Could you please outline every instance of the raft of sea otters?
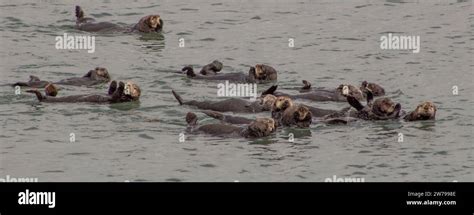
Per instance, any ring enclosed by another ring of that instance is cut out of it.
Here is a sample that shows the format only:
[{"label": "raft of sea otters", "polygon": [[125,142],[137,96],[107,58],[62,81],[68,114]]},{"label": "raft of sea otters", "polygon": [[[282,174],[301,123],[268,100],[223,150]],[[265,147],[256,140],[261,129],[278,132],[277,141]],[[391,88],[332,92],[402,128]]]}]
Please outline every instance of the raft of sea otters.
[{"label": "raft of sea otters", "polygon": [[[384,96],[386,91],[379,84],[363,81],[359,87],[347,84],[342,84],[333,89],[313,88],[310,82],[303,80],[303,85],[298,94],[289,94],[277,91],[278,85],[274,85],[262,92],[260,97],[254,101],[238,98],[231,98],[218,101],[208,101],[186,100],[172,89],[172,93],[181,105],[194,106],[210,117],[220,120],[221,123],[198,125],[198,119],[196,113],[188,112],[185,118],[188,132],[193,133],[205,133],[218,136],[231,136],[249,138],[265,137],[276,131],[280,127],[293,127],[308,128],[312,123],[337,124],[344,124],[358,120],[391,120],[402,119],[406,121],[434,120],[437,109],[433,102],[427,101],[421,103],[413,111],[407,112],[403,111],[401,105]],[[61,103],[59,102],[74,103],[84,102],[95,103],[118,103],[138,101],[141,94],[140,88],[133,82],[112,81],[106,68],[97,67],[81,77],[70,78],[54,82],[42,80],[32,75],[28,82],[18,82],[12,85],[32,88],[25,92],[34,93],[40,102]],[[277,81],[277,70],[268,65],[258,64],[250,68],[248,74],[242,73],[222,73],[223,64],[217,60],[205,65],[197,75],[191,66],[186,66],[179,72],[191,79],[196,79],[212,81],[221,80],[238,83],[265,83]],[[76,6],[76,27],[80,30],[91,32],[114,31],[151,33],[161,31],[163,27],[163,21],[159,15],[149,15],[140,19],[137,24],[128,27],[106,22],[97,22],[93,19],[86,17],[80,6]],[[89,86],[111,82],[107,93],[56,97],[61,85]],[[328,110],[293,102],[295,100],[346,102],[350,105],[340,110]],[[223,112],[244,113],[270,112],[268,117],[254,119],[226,114]],[[44,95],[35,88],[44,88]]]}]

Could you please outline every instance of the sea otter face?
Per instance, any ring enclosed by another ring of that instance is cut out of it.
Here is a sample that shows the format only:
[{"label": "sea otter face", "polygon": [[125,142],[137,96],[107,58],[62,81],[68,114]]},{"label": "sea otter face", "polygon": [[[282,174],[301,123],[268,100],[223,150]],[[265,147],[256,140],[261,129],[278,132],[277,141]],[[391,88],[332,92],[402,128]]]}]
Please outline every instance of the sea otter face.
[{"label": "sea otter face", "polygon": [[294,118],[297,122],[306,121],[308,120],[308,116],[310,120],[312,118],[311,113],[308,108],[303,106],[299,106],[297,110],[294,113]]},{"label": "sea otter face", "polygon": [[124,94],[131,97],[133,101],[134,100],[138,100],[141,94],[141,90],[140,89],[136,84],[130,81],[129,81],[125,83]]},{"label": "sea otter face", "polygon": [[277,98],[276,96],[270,94],[266,94],[263,98],[260,98],[260,103],[263,107],[263,111],[264,110],[268,111],[272,109],[272,107],[274,104]]},{"label": "sea otter face", "polygon": [[157,29],[159,25],[161,29],[161,23],[162,23],[161,19],[159,15],[151,15],[151,17],[150,15],[146,21],[146,23],[150,28],[155,29]]},{"label": "sea otter face", "polygon": [[49,96],[55,97],[57,95],[58,91],[57,87],[53,84],[49,83],[45,88],[45,93],[48,97]]},{"label": "sea otter face", "polygon": [[105,68],[100,67],[96,67],[95,70],[96,77],[98,77],[108,80],[110,80],[110,77],[107,69]]},{"label": "sea otter face", "polygon": [[394,112],[396,108],[396,104],[389,98],[380,98],[375,100],[373,105],[372,108],[373,112],[377,114],[378,115],[390,115]]},{"label": "sea otter face", "polygon": [[362,100],[363,98],[363,94],[361,90],[352,85],[341,84],[336,90],[341,94],[345,96],[352,96],[358,100]]},{"label": "sea otter face", "polygon": [[415,110],[416,115],[418,119],[423,119],[425,120],[430,119],[434,119],[436,114],[437,109],[434,103],[430,102],[429,100],[418,105],[416,109]]},{"label": "sea otter face", "polygon": [[263,66],[261,64],[257,64],[255,67],[255,73],[256,79],[265,79],[265,73],[263,69]]},{"label": "sea otter face", "polygon": [[267,136],[273,132],[275,131],[276,125],[275,127],[275,122],[273,119],[269,118],[258,118],[248,126],[249,136],[254,137],[262,137]]},{"label": "sea otter face", "polygon": [[283,111],[292,106],[293,106],[292,100],[288,97],[284,96],[280,96],[278,97],[277,97],[273,105],[272,110],[276,112]]},{"label": "sea otter face", "polygon": [[370,90],[372,92],[373,96],[381,96],[385,95],[385,91],[384,88],[377,84],[373,83],[368,83],[367,81],[363,81],[361,85],[360,90],[364,91],[366,89]]}]

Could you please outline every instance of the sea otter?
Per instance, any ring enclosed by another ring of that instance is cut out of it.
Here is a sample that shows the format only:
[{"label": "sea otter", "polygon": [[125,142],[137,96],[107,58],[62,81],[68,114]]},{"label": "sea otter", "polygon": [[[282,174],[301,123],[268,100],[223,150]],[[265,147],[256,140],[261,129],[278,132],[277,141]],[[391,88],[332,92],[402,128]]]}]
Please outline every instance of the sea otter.
[{"label": "sea otter", "polygon": [[274,97],[270,96],[265,96],[255,101],[251,101],[238,98],[231,98],[219,101],[195,101],[197,100],[184,101],[179,94],[172,90],[173,95],[178,101],[180,105],[188,105],[195,106],[200,109],[217,111],[222,112],[227,112],[250,113],[255,113],[265,111],[269,111],[272,107],[268,105]]},{"label": "sea otter", "polygon": [[418,105],[415,110],[409,113],[405,116],[403,118],[404,120],[409,121],[413,121],[430,120],[434,120],[435,118],[437,109],[433,102],[427,101],[425,101]]},{"label": "sea otter", "polygon": [[[61,85],[84,86],[91,86],[99,84],[106,83],[110,81],[110,77],[107,68],[97,67],[93,70],[90,70],[87,74],[82,77],[75,77],[62,80],[52,83],[55,84]],[[52,82],[40,80],[37,76],[30,76],[30,80],[27,82],[18,82],[12,85],[15,86],[22,86],[36,88],[41,88],[45,87]]]},{"label": "sea otter", "polygon": [[314,101],[334,101],[341,102],[346,100],[342,93],[343,90],[347,90],[349,94],[353,95],[357,99],[361,100],[364,98],[363,94],[357,87],[350,85],[344,85],[342,84],[334,90],[320,89],[308,91],[309,88],[304,91],[300,91],[304,93],[293,95],[289,94],[280,92],[275,92],[269,91],[265,93],[272,94],[276,96],[285,96],[290,98],[294,100],[297,99],[302,99]]},{"label": "sea otter", "polygon": [[35,94],[40,102],[55,103],[78,103],[82,102],[99,103],[119,103],[139,100],[141,92],[140,88],[135,84],[131,82],[125,82],[127,83],[119,82],[118,87],[117,86],[117,81],[112,81],[109,87],[108,94],[104,95],[98,94],[76,95],[60,97],[55,97],[56,93],[54,91],[55,87],[51,87],[52,84],[48,84],[45,90],[47,95],[42,95],[39,91],[35,89],[25,91],[27,92]]},{"label": "sea otter", "polygon": [[347,95],[347,100],[350,105],[358,111],[354,112],[349,112],[350,116],[366,120],[380,120],[395,119],[400,117],[401,110],[401,106],[399,103],[395,103],[389,98],[378,98],[373,103],[373,95],[370,90],[366,90],[367,102],[366,106],[362,105],[356,98],[350,95]]},{"label": "sea otter", "polygon": [[271,114],[273,118],[278,126],[294,126],[304,128],[309,127],[312,122],[312,114],[307,107],[303,105],[295,104],[292,101],[289,97],[279,96],[273,105]]},{"label": "sea otter", "polygon": [[[238,98],[232,98],[226,99],[219,101],[195,101],[197,100],[184,101],[179,94],[172,90],[173,95],[178,101],[180,105],[189,105],[194,106],[200,109],[222,112],[250,113],[257,113],[267,111],[271,111],[274,103],[277,97],[270,94],[263,95],[255,101],[251,102],[251,101]],[[305,105],[300,105],[307,108],[311,112],[313,117],[320,117],[340,111],[332,110],[322,109]]]},{"label": "sea otter", "polygon": [[188,66],[184,67],[181,71],[185,72],[188,77],[193,79],[216,80],[227,80],[231,82],[244,83],[262,83],[270,81],[274,81],[277,80],[277,71],[269,65],[258,64],[254,67],[250,67],[249,71],[247,75],[243,73],[235,73],[217,74],[209,76],[210,75],[200,75],[195,73],[192,67]]},{"label": "sea otter", "polygon": [[205,75],[214,75],[218,72],[222,70],[223,66],[223,64],[217,60],[215,60],[211,63],[206,65],[201,69],[200,74]]},{"label": "sea otter", "polygon": [[249,124],[243,127],[233,125],[225,124],[209,124],[198,126],[197,123],[197,115],[189,111],[186,116],[186,121],[188,125],[188,130],[193,133],[198,133],[200,132],[216,136],[233,137],[256,138],[264,137],[269,135],[275,131],[276,129],[274,120],[270,118],[258,118]]},{"label": "sea otter", "polygon": [[126,27],[116,24],[108,22],[97,22],[92,18],[86,17],[84,12],[80,6],[76,6],[75,10],[76,18],[76,28],[83,31],[93,32],[106,31],[127,31],[132,32],[136,31],[145,33],[156,32],[160,32],[163,27],[163,21],[159,15],[149,15],[141,18],[138,23],[131,27]]},{"label": "sea otter", "polygon": [[297,99],[304,99],[314,101],[327,101],[346,102],[347,100],[345,96],[343,95],[343,91],[348,91],[348,94],[352,96],[361,101],[365,99],[365,95],[362,91],[367,88],[378,93],[372,95],[376,96],[380,96],[385,94],[384,89],[379,85],[372,83],[363,82],[360,88],[358,88],[352,85],[344,84],[339,85],[336,89],[331,90],[318,88],[319,89],[311,89],[311,83],[303,79],[304,86],[300,89],[300,94],[293,95],[285,93],[272,91],[270,90],[265,93],[272,94],[278,96],[286,96],[294,100]]}]

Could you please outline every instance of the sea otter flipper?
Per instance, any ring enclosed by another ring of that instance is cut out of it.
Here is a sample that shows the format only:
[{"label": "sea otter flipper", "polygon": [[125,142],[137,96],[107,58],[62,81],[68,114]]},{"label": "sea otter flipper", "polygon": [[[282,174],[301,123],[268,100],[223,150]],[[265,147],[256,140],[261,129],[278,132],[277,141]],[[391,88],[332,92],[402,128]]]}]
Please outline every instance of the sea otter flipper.
[{"label": "sea otter flipper", "polygon": [[124,83],[120,81],[118,85],[118,87],[112,95],[111,102],[120,102],[120,99],[125,95],[124,93],[125,85]]},{"label": "sea otter flipper", "polygon": [[274,85],[272,86],[266,90],[262,92],[261,96],[263,96],[269,94],[274,94],[274,93],[276,90],[278,86],[279,85]]},{"label": "sea otter flipper", "polygon": [[347,99],[348,103],[358,111],[362,111],[360,110],[364,109],[364,107],[355,97],[351,96],[347,96]]},{"label": "sea otter flipper", "polygon": [[178,101],[180,105],[183,105],[183,100],[179,94],[177,94],[173,89],[172,92],[174,96]]},{"label": "sea otter flipper", "polygon": [[372,91],[370,89],[366,89],[367,104],[370,105],[371,105],[374,98]]},{"label": "sea otter flipper", "polygon": [[27,90],[26,92],[35,94],[37,98],[40,102],[44,100],[46,98],[36,89],[32,89],[34,90]]},{"label": "sea otter flipper", "polygon": [[77,21],[78,20],[84,18],[84,12],[81,7],[77,5],[75,8],[75,13]]},{"label": "sea otter flipper", "polygon": [[117,87],[117,83],[114,79],[114,81],[112,81],[109,87],[108,94],[108,95],[112,95],[115,91],[116,93]]}]

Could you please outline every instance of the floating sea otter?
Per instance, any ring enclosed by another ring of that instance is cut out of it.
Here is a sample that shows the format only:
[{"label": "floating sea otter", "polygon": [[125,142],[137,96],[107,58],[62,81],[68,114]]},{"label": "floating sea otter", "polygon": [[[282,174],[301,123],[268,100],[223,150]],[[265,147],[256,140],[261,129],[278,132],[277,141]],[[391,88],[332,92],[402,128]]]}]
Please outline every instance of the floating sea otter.
[{"label": "floating sea otter", "polygon": [[301,94],[292,95],[280,92],[276,92],[270,90],[266,93],[275,95],[276,96],[286,96],[294,100],[297,99],[303,99],[315,101],[328,101],[345,102],[347,101],[346,97],[343,93],[343,91],[347,91],[348,94],[354,97],[358,100],[364,100],[365,96],[361,89],[367,88],[371,90],[374,96],[380,96],[385,95],[385,90],[381,86],[374,83],[362,82],[360,89],[352,85],[343,84],[339,85],[336,89],[332,90],[326,89],[311,89],[311,83],[303,79],[304,86],[300,90]]},{"label": "floating sea otter", "polygon": [[436,113],[437,109],[433,102],[427,101],[425,101],[418,105],[415,110],[409,113],[405,116],[403,118],[404,120],[408,121],[412,121],[431,120],[435,120]]},{"label": "floating sea otter", "polygon": [[95,19],[91,18],[85,16],[84,12],[80,6],[76,6],[75,12],[76,14],[76,25],[77,29],[90,32],[107,31],[120,31],[124,30],[134,32],[132,31],[137,31],[145,33],[156,32],[160,32],[163,27],[163,21],[159,15],[149,15],[144,17],[139,20],[139,22],[132,27],[124,27],[113,23],[107,22],[95,22]]},{"label": "floating sea otter", "polygon": [[370,90],[366,90],[367,104],[366,106],[362,105],[356,98],[350,95],[347,95],[347,100],[349,104],[357,110],[357,112],[352,112],[350,117],[354,117],[366,120],[380,120],[395,119],[400,117],[401,106],[399,103],[395,103],[389,98],[378,98],[372,103],[373,99],[373,95]]},{"label": "floating sea otter", "polygon": [[127,83],[119,82],[118,87],[117,86],[117,81],[112,81],[109,87],[108,94],[105,95],[101,94],[74,95],[70,96],[58,97],[54,97],[57,95],[57,91],[53,84],[48,84],[45,89],[45,95],[43,95],[36,89],[32,90],[28,90],[25,92],[34,93],[40,102],[55,103],[78,103],[82,102],[99,103],[119,103],[139,100],[141,93],[140,88],[135,84],[131,82],[125,82]]},{"label": "floating sea otter", "polygon": [[231,98],[219,101],[195,101],[197,100],[184,101],[179,94],[172,90],[173,95],[178,101],[180,105],[189,105],[198,107],[200,109],[217,111],[222,112],[228,112],[251,113],[255,113],[265,111],[270,111],[274,96],[265,96],[256,100],[257,101],[251,101],[238,98]]},{"label": "floating sea otter", "polygon": [[[251,101],[238,98],[232,98],[226,99],[219,101],[195,101],[197,100],[184,101],[179,94],[172,90],[173,95],[178,101],[180,105],[187,105],[194,106],[200,109],[216,111],[221,112],[249,113],[257,113],[267,111],[271,111],[275,101],[277,97],[269,94],[263,95],[255,101]],[[308,109],[312,113],[313,117],[321,117],[330,114],[335,113],[340,111],[322,109],[305,105],[301,105]]]},{"label": "floating sea otter", "polygon": [[[90,86],[109,82],[110,78],[109,74],[106,68],[97,67],[93,70],[90,70],[87,74],[82,77],[75,77],[62,80],[58,81],[53,84],[63,85],[84,86]],[[52,82],[40,80],[37,76],[30,76],[30,80],[27,82],[18,82],[12,85],[15,86],[21,86],[37,88],[43,88]]]},{"label": "floating sea otter", "polygon": [[216,136],[233,137],[256,138],[268,136],[276,130],[275,123],[273,119],[269,118],[258,118],[247,125],[243,127],[233,125],[225,124],[209,124],[198,126],[197,123],[197,117],[194,113],[190,112],[186,114],[186,121],[188,124],[188,130],[193,133],[197,133],[201,132],[212,135]]},{"label": "floating sea otter", "polygon": [[283,126],[293,126],[305,128],[305,127],[309,127],[312,122],[312,114],[308,108],[304,105],[294,104],[291,99],[285,96],[279,96],[274,103],[271,114],[273,119],[274,119],[278,126],[282,125]]},{"label": "floating sea otter", "polygon": [[247,75],[243,73],[228,73],[224,74],[206,75],[200,75],[195,73],[192,67],[188,66],[185,67],[181,70],[187,73],[185,74],[190,78],[194,79],[215,80],[227,80],[230,82],[247,83],[251,83],[273,81],[277,80],[277,71],[273,67],[266,65],[258,64],[254,67],[250,67],[249,72]]}]

